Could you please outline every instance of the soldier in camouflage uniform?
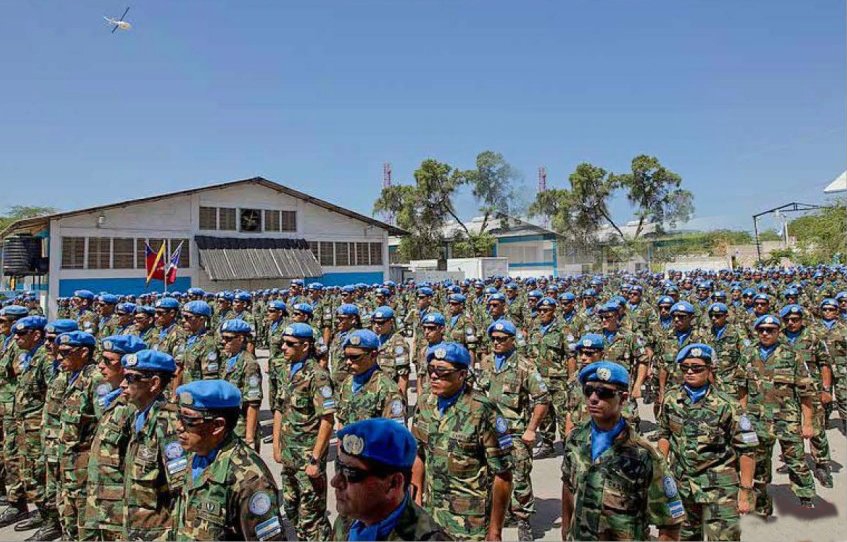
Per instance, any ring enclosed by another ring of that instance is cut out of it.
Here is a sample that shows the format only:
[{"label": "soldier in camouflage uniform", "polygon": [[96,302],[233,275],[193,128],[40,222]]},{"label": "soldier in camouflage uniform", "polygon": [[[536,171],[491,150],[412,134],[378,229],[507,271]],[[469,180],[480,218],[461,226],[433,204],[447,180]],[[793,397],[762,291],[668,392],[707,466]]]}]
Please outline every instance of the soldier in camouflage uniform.
[{"label": "soldier in camouflage uniform", "polygon": [[628,368],[606,361],[600,361],[587,366],[580,371],[579,378],[592,420],[576,427],[566,439],[562,467],[562,540],[647,540],[649,524],[656,525],[660,540],[678,539],[680,527],[685,518],[685,511],[672,476],[664,460],[648,442],[636,434],[621,413],[630,385]]},{"label": "soldier in camouflage uniform", "polygon": [[12,328],[19,353],[12,366],[16,381],[13,409],[17,435],[15,449],[17,463],[20,469],[25,497],[25,502],[18,503],[11,502],[9,507],[0,518],[0,523],[5,523],[12,514],[19,515],[27,510],[27,502],[36,506],[36,512],[14,526],[16,531],[25,531],[42,526],[52,507],[47,506],[45,499],[45,468],[42,454],[41,427],[48,377],[52,364],[48,349],[45,344],[45,327],[48,320],[42,316],[27,316],[17,321]]},{"label": "soldier in camouflage uniform", "polygon": [[123,527],[128,540],[168,540],[172,538],[173,523],[171,510],[182,483],[187,464],[176,434],[177,406],[168,402],[165,393],[176,370],[176,364],[171,356],[163,352],[147,349],[125,355],[122,359],[124,374],[123,389],[129,403],[135,407],[134,415],[128,420],[130,437],[125,455],[124,482],[125,505]]},{"label": "soldier in camouflage uniform", "polygon": [[306,323],[292,323],[284,331],[283,355],[289,363],[289,370],[283,373],[274,402],[274,419],[273,436],[274,459],[282,465],[282,493],[286,516],[292,520],[299,540],[327,540],[330,535],[330,526],[327,516],[326,500],[327,490],[326,466],[327,452],[336,407],[330,375],[313,357],[315,339],[313,329]]},{"label": "soldier in camouflage uniform", "polygon": [[241,540],[285,540],[285,534],[279,513],[278,492],[273,476],[259,455],[233,433],[241,412],[240,393],[234,385],[220,380],[197,381],[178,387],[176,393],[179,408],[177,429],[181,446],[189,454],[184,458],[187,468],[182,471],[183,481],[179,484],[181,488],[174,510],[174,530],[170,538],[180,541]]},{"label": "soldier in camouflage uniform", "polygon": [[64,538],[73,540],[78,538],[78,531],[84,521],[83,514],[86,504],[87,466],[96,425],[102,410],[96,388],[102,383],[102,377],[92,359],[97,342],[92,335],[79,331],[60,334],[56,340],[58,344],[57,354],[66,382],[61,400],[63,408],[60,415],[59,442],[58,452],[60,475],[58,489],[59,514]]},{"label": "soldier in camouflage uniform", "polygon": [[570,357],[570,344],[574,342],[576,330],[571,326],[562,322],[556,315],[557,303],[554,298],[544,297],[537,305],[539,316],[535,326],[530,331],[528,338],[529,359],[533,359],[549,392],[551,406],[539,429],[539,443],[533,454],[534,458],[538,459],[552,455],[557,427],[562,438],[564,440],[567,403],[568,362]]},{"label": "soldier in camouflage uniform", "polygon": [[174,359],[177,366],[177,373],[174,378],[177,382],[186,383],[196,380],[220,378],[221,368],[221,362],[216,335],[207,327],[212,316],[211,307],[204,301],[199,300],[186,303],[182,309],[182,322],[183,332],[174,347]]},{"label": "soldier in camouflage uniform", "polygon": [[147,343],[150,348],[156,350],[161,351],[173,356],[177,345],[180,343],[184,335],[184,331],[177,321],[177,316],[180,309],[180,303],[175,298],[167,297],[157,301],[155,308],[155,320],[156,328],[151,339],[151,343]]},{"label": "soldier in camouflage uniform", "polygon": [[636,398],[641,397],[641,385],[646,377],[648,360],[647,353],[643,338],[630,331],[619,328],[619,308],[617,303],[611,302],[596,308],[602,323],[602,334],[605,344],[604,359],[615,362],[625,367],[630,375],[631,388],[628,395],[628,399],[624,401],[623,414],[635,432],[639,431],[640,420]]},{"label": "soldier in camouflage uniform", "polygon": [[654,406],[654,415],[660,409],[665,392],[669,387],[682,385],[682,376],[678,372],[675,361],[676,355],[681,349],[690,344],[707,342],[701,332],[693,326],[697,310],[687,301],[681,301],[674,304],[671,308],[670,313],[673,321],[671,329],[660,339],[656,341],[655,350],[655,356],[659,358],[656,363],[659,367],[659,387],[657,400]]},{"label": "soldier in camouflage uniform", "polygon": [[[345,303],[336,308],[336,331],[329,344],[328,349],[328,359],[329,369],[334,387],[338,388],[346,379],[349,375],[345,361],[343,351],[343,343],[349,333],[361,327],[360,322],[360,310],[356,305],[349,303]],[[280,362],[286,368],[288,364],[283,358]]]},{"label": "soldier in camouflage uniform", "polygon": [[847,320],[838,318],[837,301],[830,299],[825,299],[820,306],[822,317],[820,321],[822,338],[832,359],[833,384],[830,389],[822,388],[822,392],[829,395],[830,402],[827,411],[826,419],[830,418],[829,413],[836,405],[839,412],[842,434],[847,434]]},{"label": "soldier in camouflage uniform", "polygon": [[815,494],[814,480],[805,461],[803,439],[811,438],[814,432],[812,421],[812,396],[815,392],[813,381],[799,354],[789,345],[779,340],[780,320],[771,315],[763,315],[753,325],[759,335],[759,341],[742,351],[739,379],[740,402],[755,427],[759,443],[757,450],[755,479],[756,491],[756,513],[767,517],[773,513],[772,499],[766,489],[772,478],[772,452],[775,442],[779,439],[784,459],[789,469],[791,488],[803,507],[812,508]]},{"label": "soldier in camouflage uniform", "polygon": [[506,313],[507,317],[511,321],[520,329],[522,329],[525,335],[529,335],[529,323],[527,320],[527,307],[525,299],[519,293],[518,284],[511,282],[505,286],[505,292],[507,308]]},{"label": "soldier in camouflage uniform", "polygon": [[147,344],[154,342],[158,340],[156,329],[154,325],[155,319],[155,307],[144,305],[137,305],[134,319],[133,334],[137,335],[143,341]]},{"label": "soldier in camouflage uniform", "polygon": [[134,320],[134,316],[136,309],[136,305],[132,303],[123,302],[125,303],[120,303],[116,306],[114,318],[114,329],[111,335],[123,335],[132,334]]},{"label": "soldier in camouflage uniform", "polygon": [[[285,327],[285,320],[288,314],[286,304],[280,300],[271,300],[267,302],[265,314],[265,330],[266,336],[265,343],[269,349],[268,366],[268,389],[269,405],[272,409],[273,398],[277,396],[277,389],[281,374],[285,369],[286,363],[282,355],[282,334]],[[264,444],[272,442],[272,436],[263,439]]]},{"label": "soldier in camouflage uniform", "polygon": [[406,411],[405,400],[394,380],[385,375],[377,363],[378,351],[380,345],[378,336],[370,330],[354,330],[347,335],[342,346],[347,366],[347,372],[352,376],[341,383],[340,387],[335,390],[337,408],[336,421],[341,427],[365,419],[381,417],[392,419],[404,424]]},{"label": "soldier in camouflage uniform", "polygon": [[98,332],[99,315],[93,311],[93,304],[95,300],[95,295],[90,290],[78,290],[74,292],[72,300],[76,311],[76,319],[78,323],[79,329],[96,337]]},{"label": "soldier in camouflage uniform", "polygon": [[[382,372],[397,384],[402,397],[406,402],[410,371],[411,353],[406,339],[401,333],[396,333],[394,329],[395,313],[390,307],[382,306],[373,311],[371,319],[374,331],[379,338],[379,350],[377,360]],[[430,312],[424,318],[434,313]]]},{"label": "soldier in camouflage uniform", "polygon": [[104,294],[98,297],[97,310],[99,316],[98,327],[98,335],[100,338],[116,334],[118,319],[115,312],[119,299],[116,295],[110,294]]},{"label": "soldier in camouflage uniform", "polygon": [[566,410],[564,436],[566,436],[572,432],[575,427],[588,421],[589,417],[587,407],[580,383],[577,377],[579,371],[590,364],[602,360],[604,356],[605,342],[602,335],[592,333],[584,335],[575,343],[574,350],[576,351],[575,372],[568,382],[566,392],[568,401]]},{"label": "soldier in camouflage uniform", "polygon": [[469,354],[463,346],[455,343],[442,343],[429,351],[428,366],[432,393],[417,403],[412,431],[418,442],[418,453],[413,470],[413,496],[453,538],[476,540],[499,540],[511,492],[513,443],[506,420],[500,415],[495,404],[467,382],[470,360]]},{"label": "soldier in camouflage uniform", "polygon": [[335,473],[331,483],[335,490],[338,514],[333,527],[332,540],[450,540],[449,536],[428,513],[415,503],[409,495],[409,487],[417,446],[414,438],[405,426],[382,419],[369,419],[349,425],[340,431]]},{"label": "soldier in camouflage uniform", "polygon": [[[466,296],[459,293],[453,293],[448,296],[447,301],[447,311],[444,334],[449,342],[456,342],[464,345],[470,352],[472,359],[472,366],[475,366],[475,351],[478,341],[479,333],[472,318],[466,313]],[[425,362],[423,368],[418,367],[417,372],[419,377],[425,373]]]},{"label": "soldier in camouflage uniform", "polygon": [[20,465],[17,455],[17,443],[18,437],[17,426],[14,415],[14,404],[17,380],[14,368],[21,353],[16,341],[13,326],[21,319],[28,315],[27,308],[17,305],[10,305],[3,308],[0,314],[6,335],[2,345],[2,355],[0,355],[0,415],[2,419],[4,480],[8,507],[0,516],[5,527],[26,517],[25,493]]},{"label": "soldier in camouflage uniform", "polygon": [[220,326],[225,320],[233,318],[232,302],[234,301],[234,295],[230,292],[219,292],[216,296],[216,305],[211,325],[211,329],[217,334]]},{"label": "soldier in camouflage uniform", "polygon": [[121,360],[123,355],[135,353],[145,349],[146,345],[137,337],[129,335],[104,337],[98,368],[104,380],[98,391],[99,400],[103,413],[97,425],[91,447],[92,451],[88,462],[86,492],[86,504],[79,536],[81,540],[112,540],[125,539],[124,524],[124,461],[130,436],[130,420],[134,418],[135,407],[128,403],[126,395],[122,394],[121,384],[125,376]]},{"label": "soldier in camouflage uniform", "polygon": [[814,392],[812,396],[813,422],[814,433],[809,442],[811,454],[815,464],[814,474],[823,487],[832,488],[833,483],[830,468],[830,446],[827,438],[824,405],[822,401],[825,397],[831,401],[831,394],[827,397],[823,395],[823,389],[832,387],[832,359],[825,343],[817,331],[804,323],[804,309],[795,303],[785,306],[779,313],[784,325],[781,338],[793,347],[800,355],[809,372],[814,384]]},{"label": "soldier in camouflage uniform", "polygon": [[715,386],[737,402],[739,397],[736,386],[737,382],[738,366],[742,350],[749,341],[738,327],[728,322],[729,308],[723,303],[714,303],[706,310],[711,324],[700,332],[701,338],[714,348],[715,359],[710,373],[714,381]]},{"label": "soldier in camouflage uniform", "polygon": [[[425,339],[425,343],[419,350],[414,353],[414,361],[416,369],[416,393],[418,401],[430,391],[427,370],[427,357],[429,349],[440,343],[444,342],[445,324],[443,315],[434,312],[429,314],[425,317],[427,321],[421,328]],[[473,354],[470,354],[471,358],[472,368],[474,360]]]},{"label": "soldier in camouflage uniform", "polygon": [[[491,325],[487,331],[493,343],[493,352],[480,359],[480,368],[476,375],[476,384],[498,408],[508,427],[508,433],[513,443],[513,488],[510,510],[513,517],[517,520],[519,540],[533,540],[530,522],[535,507],[531,476],[532,466],[532,449],[536,440],[536,431],[549,409],[551,398],[546,382],[530,360],[516,352],[515,338],[518,328],[509,320],[499,320]],[[555,310],[555,300],[549,311]]]},{"label": "soldier in camouflage uniform", "polygon": [[736,400],[710,384],[717,356],[709,345],[695,343],[684,348],[676,357],[685,380],[683,387],[670,389],[659,422],[659,450],[670,463],[686,513],[686,519],[681,532],[681,540],[741,540],[740,515],[752,511],[754,460],[758,439],[751,422],[747,416],[739,413]]},{"label": "soldier in camouflage uniform", "polygon": [[222,378],[236,386],[240,390],[242,398],[242,415],[235,430],[236,435],[244,440],[248,446],[252,446],[259,452],[261,439],[257,439],[259,428],[259,411],[263,397],[261,369],[254,355],[246,348],[253,331],[252,325],[242,320],[235,319],[224,321],[220,328],[221,346]]}]

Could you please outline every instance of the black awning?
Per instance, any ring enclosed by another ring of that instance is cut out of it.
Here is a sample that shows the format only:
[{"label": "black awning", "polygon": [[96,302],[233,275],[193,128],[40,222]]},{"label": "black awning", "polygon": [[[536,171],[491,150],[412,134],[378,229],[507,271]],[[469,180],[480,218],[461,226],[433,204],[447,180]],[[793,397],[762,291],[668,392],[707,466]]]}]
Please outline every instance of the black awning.
[{"label": "black awning", "polygon": [[194,236],[200,255],[200,265],[208,274],[212,281],[256,279],[289,279],[322,276],[322,268],[304,239],[244,238],[225,238],[205,236]]}]

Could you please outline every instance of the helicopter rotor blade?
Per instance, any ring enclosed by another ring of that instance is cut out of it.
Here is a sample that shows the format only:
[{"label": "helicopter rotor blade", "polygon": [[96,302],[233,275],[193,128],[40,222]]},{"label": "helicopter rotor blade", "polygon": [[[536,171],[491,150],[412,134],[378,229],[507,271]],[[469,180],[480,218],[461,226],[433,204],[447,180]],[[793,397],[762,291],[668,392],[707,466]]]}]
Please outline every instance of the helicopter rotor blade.
[{"label": "helicopter rotor blade", "polygon": [[120,18],[119,21],[123,21],[124,19],[124,18],[130,9],[130,6],[128,6],[125,10],[125,11]]}]

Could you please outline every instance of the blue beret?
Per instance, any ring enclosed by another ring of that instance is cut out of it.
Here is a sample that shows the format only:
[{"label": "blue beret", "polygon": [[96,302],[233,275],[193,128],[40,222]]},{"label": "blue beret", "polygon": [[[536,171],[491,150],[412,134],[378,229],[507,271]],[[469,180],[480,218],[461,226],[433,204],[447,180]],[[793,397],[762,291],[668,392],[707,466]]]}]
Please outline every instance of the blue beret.
[{"label": "blue beret", "polygon": [[287,307],[285,303],[281,300],[273,300],[268,303],[268,309],[272,309],[278,311],[287,312]]},{"label": "blue beret", "polygon": [[589,348],[599,350],[605,350],[605,341],[602,335],[594,333],[590,333],[582,336],[575,346],[576,351],[585,348]]},{"label": "blue beret", "polygon": [[169,310],[177,310],[180,308],[180,304],[178,300],[174,298],[169,297],[158,300],[154,307]]},{"label": "blue beret", "polygon": [[689,358],[697,358],[705,361],[710,362],[714,359],[714,351],[710,346],[702,343],[693,343],[686,346],[679,351],[675,359],[676,363],[680,363]]},{"label": "blue beret", "polygon": [[354,293],[356,288],[351,285],[346,285],[341,288],[342,293]]},{"label": "blue beret", "polygon": [[94,347],[96,344],[96,340],[92,334],[80,331],[70,331],[72,332],[63,333],[57,336],[55,340],[55,344],[60,345],[75,346]]},{"label": "blue beret", "polygon": [[517,332],[516,326],[510,321],[505,319],[501,319],[495,321],[487,327],[487,333],[490,337],[494,331],[504,333],[508,335],[515,336]]},{"label": "blue beret", "polygon": [[558,296],[558,299],[564,301],[570,302],[576,300],[576,295],[571,292],[564,292]]},{"label": "blue beret", "polygon": [[597,293],[595,289],[591,288],[584,290],[582,296],[585,297],[596,297]]},{"label": "blue beret", "polygon": [[433,296],[433,291],[431,288],[427,287],[422,287],[417,289],[417,295],[418,297],[423,296]]},{"label": "blue beret", "polygon": [[831,298],[826,298],[822,300],[820,304],[820,308],[823,308],[827,306],[838,308],[839,308],[838,302],[835,299]]},{"label": "blue beret", "polygon": [[675,303],[672,297],[668,296],[663,296],[658,299],[657,305],[672,305]]},{"label": "blue beret", "polygon": [[541,307],[545,307],[556,308],[557,304],[556,300],[550,297],[543,297],[536,305],[536,309],[540,309]]},{"label": "blue beret", "polygon": [[95,297],[94,293],[89,290],[81,289],[82,290],[77,290],[73,292],[73,297],[77,297],[83,299],[93,300]]},{"label": "blue beret", "polygon": [[14,332],[29,330],[43,330],[47,324],[47,318],[40,316],[32,315],[34,316],[28,316],[21,318],[14,323],[13,330]]},{"label": "blue beret", "polygon": [[222,380],[198,380],[178,387],[175,391],[180,406],[198,410],[216,410],[240,408],[241,404],[241,394],[238,388],[229,382]]},{"label": "blue beret", "polygon": [[313,307],[308,303],[297,303],[292,306],[293,311],[297,311],[310,316],[313,314]]},{"label": "blue beret", "polygon": [[742,291],[742,295],[747,296],[751,296],[755,295],[756,291],[752,288],[746,288]]},{"label": "blue beret", "polygon": [[124,368],[142,371],[151,371],[168,373],[172,374],[176,372],[176,365],[173,357],[166,353],[148,349],[143,349],[133,353],[125,354],[122,358],[121,363]]},{"label": "blue beret", "polygon": [[727,305],[723,303],[717,302],[711,304],[708,309],[708,314],[728,314],[729,310]]},{"label": "blue beret", "polygon": [[631,285],[630,291],[643,292],[643,287],[640,285],[633,285],[632,287]]},{"label": "blue beret", "polygon": [[111,294],[104,294],[98,297],[101,303],[114,305],[118,303],[119,299],[117,295]]},{"label": "blue beret", "polygon": [[135,314],[137,307],[134,303],[125,302],[123,303],[119,303],[116,307],[116,312],[119,313],[131,314]]},{"label": "blue beret", "polygon": [[339,430],[337,435],[342,451],[350,456],[375,462],[379,464],[400,470],[409,470],[414,463],[417,453],[417,445],[416,440],[408,429],[403,425],[395,420],[383,418],[372,418],[353,423]]},{"label": "blue beret", "polygon": [[293,286],[303,286],[304,284],[304,280],[302,279],[293,279],[290,284]]},{"label": "blue beret", "polygon": [[143,313],[150,316],[155,316],[155,308],[151,306],[147,305],[137,305],[136,308],[136,314],[139,313]]},{"label": "blue beret", "polygon": [[721,299],[726,300],[727,296],[726,292],[722,291],[714,291],[712,294],[712,299]]},{"label": "blue beret", "polygon": [[625,387],[629,387],[629,375],[627,369],[621,365],[610,361],[603,360],[589,364],[580,371],[578,375],[579,382],[582,384],[589,382],[598,381]]},{"label": "blue beret", "polygon": [[252,300],[252,296],[249,292],[239,291],[241,292],[237,292],[234,296],[234,300],[245,302],[248,302]]},{"label": "blue beret", "polygon": [[396,287],[396,282],[392,280],[388,280],[383,283],[384,286],[389,287],[391,288]]},{"label": "blue beret", "polygon": [[784,297],[793,296],[797,296],[799,295],[799,291],[797,288],[793,287],[789,287],[783,291],[783,295]]},{"label": "blue beret", "polygon": [[492,295],[497,293],[497,289],[496,288],[492,286],[489,286],[484,289],[484,293],[488,295]]},{"label": "blue beret", "polygon": [[357,329],[347,334],[343,342],[342,347],[343,348],[350,346],[367,350],[377,350],[380,345],[379,337],[372,331],[367,329]]},{"label": "blue beret", "polygon": [[241,319],[229,319],[224,322],[221,327],[221,332],[225,332],[245,334],[251,334],[253,330],[249,323]]},{"label": "blue beret", "polygon": [[759,300],[770,301],[770,299],[768,295],[763,293],[760,293],[755,295],[753,299],[755,300]]},{"label": "blue beret", "polygon": [[208,317],[211,317],[212,313],[212,309],[207,302],[200,300],[194,300],[196,301],[191,301],[183,305],[183,311],[191,314]]},{"label": "blue beret", "polygon": [[322,290],[324,289],[324,285],[322,283],[318,282],[313,282],[308,285],[308,289],[313,290]]},{"label": "blue beret", "polygon": [[754,325],[754,329],[758,329],[761,325],[771,325],[779,327],[781,321],[774,316],[769,314],[767,314],[759,317],[755,320]]},{"label": "blue beret", "polygon": [[665,288],[665,293],[671,293],[673,292],[678,293],[679,291],[678,287],[677,287],[674,285],[670,285]]},{"label": "blue beret", "polygon": [[4,316],[9,316],[17,318],[23,317],[28,315],[28,309],[25,307],[17,305],[9,305],[0,310],[0,314]]},{"label": "blue beret", "polygon": [[460,293],[455,293],[448,296],[448,302],[455,303],[465,303],[466,301],[466,296]]},{"label": "blue beret", "polygon": [[544,297],[543,291],[535,289],[530,291],[527,295],[530,298],[540,298]]},{"label": "blue beret", "polygon": [[444,326],[446,323],[445,317],[441,313],[437,312],[430,312],[423,317],[422,322],[421,320],[422,325],[433,325]]},{"label": "blue beret", "polygon": [[394,318],[395,314],[394,310],[390,307],[386,306],[381,306],[376,309],[371,315],[371,320],[389,320]]},{"label": "blue beret", "polygon": [[376,295],[389,296],[391,292],[388,288],[383,287],[379,287],[375,289]]},{"label": "blue beret", "polygon": [[46,333],[55,334],[67,333],[78,330],[78,324],[75,320],[67,319],[58,319],[47,323],[45,327]]},{"label": "blue beret", "polygon": [[804,312],[802,306],[795,304],[789,304],[782,308],[779,314],[780,318],[784,319],[790,314],[794,314],[798,315],[803,316]]},{"label": "blue beret", "polygon": [[340,315],[351,316],[358,316],[360,313],[358,306],[354,304],[341,304],[336,310],[336,314]]},{"label": "blue beret", "polygon": [[312,327],[307,324],[300,322],[290,324],[283,330],[283,335],[303,339],[313,339],[314,335]]},{"label": "blue beret", "polygon": [[443,342],[438,344],[428,347],[426,356],[427,364],[434,359],[447,361],[454,364],[461,365],[468,368],[470,364],[470,355],[467,349],[461,343]]},{"label": "blue beret", "polygon": [[148,348],[147,345],[138,336],[132,335],[113,335],[102,339],[101,344],[104,351],[125,354],[135,353]]},{"label": "blue beret", "polygon": [[510,282],[505,285],[505,287],[506,289],[511,290],[516,290],[518,289],[518,285],[517,284],[513,282]]},{"label": "blue beret", "polygon": [[496,301],[505,302],[506,300],[504,294],[500,293],[494,293],[489,295],[488,299],[489,303],[491,301]]},{"label": "blue beret", "polygon": [[695,310],[692,304],[685,301],[681,301],[676,303],[671,307],[670,311],[671,313],[680,312],[687,314],[695,314]]},{"label": "blue beret", "polygon": [[842,299],[847,298],[847,291],[841,291],[843,292],[839,292],[835,297],[835,299],[839,301]]},{"label": "blue beret", "polygon": [[598,306],[596,310],[599,313],[616,312],[620,309],[620,305],[616,302],[610,301]]},{"label": "blue beret", "polygon": [[187,290],[187,294],[191,295],[200,296],[205,296],[205,292],[203,289],[196,287],[192,287]]}]

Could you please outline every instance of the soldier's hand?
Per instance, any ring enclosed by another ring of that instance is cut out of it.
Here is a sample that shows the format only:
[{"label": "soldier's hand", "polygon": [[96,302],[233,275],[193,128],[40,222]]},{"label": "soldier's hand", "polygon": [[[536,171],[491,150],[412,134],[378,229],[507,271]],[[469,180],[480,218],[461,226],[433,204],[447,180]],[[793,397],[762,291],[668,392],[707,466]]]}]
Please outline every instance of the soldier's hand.
[{"label": "soldier's hand", "polygon": [[527,429],[521,437],[522,441],[530,446],[534,446],[536,439],[536,431],[534,430]]},{"label": "soldier's hand", "polygon": [[737,503],[737,507],[739,514],[743,515],[747,514],[752,511],[752,493],[750,490],[740,489],[738,495]]},{"label": "soldier's hand", "polygon": [[814,431],[813,427],[809,424],[804,424],[802,427],[802,435],[803,439],[810,439],[814,436]]},{"label": "soldier's hand", "polygon": [[822,404],[830,404],[833,400],[831,392],[827,392],[825,391],[821,393],[821,400]]},{"label": "soldier's hand", "polygon": [[642,398],[642,393],[641,388],[642,387],[638,386],[633,389],[631,396],[634,399],[638,399]]},{"label": "soldier's hand", "polygon": [[502,533],[500,532],[493,532],[493,530],[489,530],[486,534],[485,540],[488,542],[489,541],[493,541],[497,542],[502,541]]},{"label": "soldier's hand", "polygon": [[308,464],[305,470],[306,475],[310,478],[318,478],[321,474],[320,470],[318,465]]},{"label": "soldier's hand", "polygon": [[273,449],[273,458],[276,463],[282,463],[281,450],[278,446],[274,446]]}]

